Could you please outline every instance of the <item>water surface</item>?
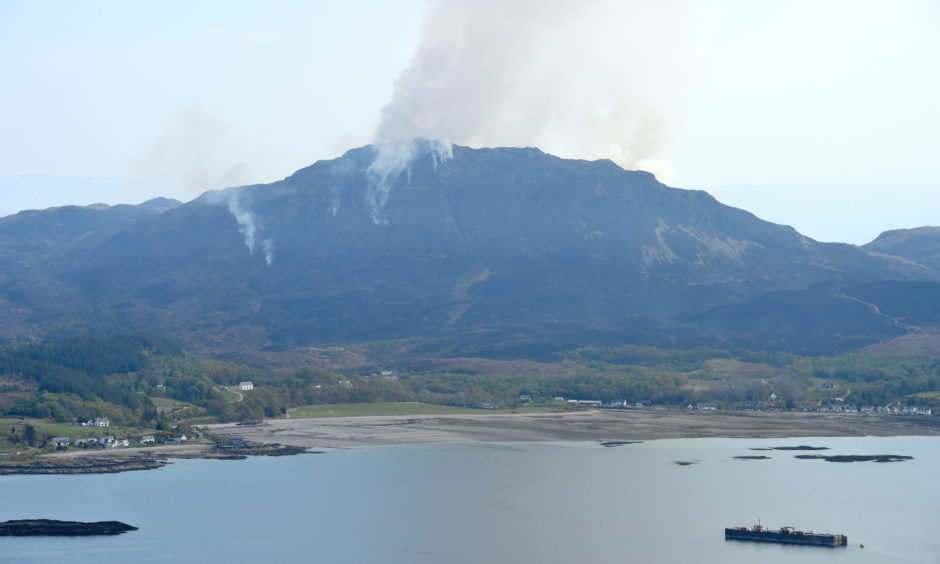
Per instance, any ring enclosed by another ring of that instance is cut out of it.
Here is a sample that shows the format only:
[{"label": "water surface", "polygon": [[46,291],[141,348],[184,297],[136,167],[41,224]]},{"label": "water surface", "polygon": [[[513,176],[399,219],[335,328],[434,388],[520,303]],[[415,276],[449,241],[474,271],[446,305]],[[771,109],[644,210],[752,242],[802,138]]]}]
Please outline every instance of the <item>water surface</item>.
[{"label": "water surface", "polygon": [[[593,443],[375,448],[331,451],[324,454],[234,461],[182,460],[162,469],[108,475],[0,476],[0,520],[39,517],[73,520],[122,520],[141,529],[118,537],[77,538],[0,538],[0,562],[257,562],[271,559],[283,562],[441,563],[516,562],[822,562],[936,562],[940,551],[940,492],[935,484],[940,466],[940,438],[935,437],[660,440],[605,449]],[[801,529],[847,534],[850,546],[842,549],[724,542],[723,527],[751,524],[759,518],[765,526],[794,525]],[[754,448],[802,444],[831,447],[819,454],[892,454],[913,456],[915,460],[895,463],[834,463],[793,458],[801,452],[748,450]],[[735,460],[748,455],[770,455],[768,460]]]}]

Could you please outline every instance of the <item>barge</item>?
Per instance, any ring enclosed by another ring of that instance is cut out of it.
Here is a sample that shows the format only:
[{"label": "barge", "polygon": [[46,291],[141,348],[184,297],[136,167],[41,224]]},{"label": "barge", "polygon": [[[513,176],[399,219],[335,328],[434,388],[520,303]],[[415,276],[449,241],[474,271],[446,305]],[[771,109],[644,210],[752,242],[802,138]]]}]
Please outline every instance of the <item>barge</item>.
[{"label": "barge", "polygon": [[758,524],[750,528],[746,527],[725,528],[725,540],[733,540],[776,543],[833,547],[847,546],[847,536],[840,534],[834,534],[826,533],[822,534],[797,530],[792,527],[783,527],[778,530],[767,529]]}]

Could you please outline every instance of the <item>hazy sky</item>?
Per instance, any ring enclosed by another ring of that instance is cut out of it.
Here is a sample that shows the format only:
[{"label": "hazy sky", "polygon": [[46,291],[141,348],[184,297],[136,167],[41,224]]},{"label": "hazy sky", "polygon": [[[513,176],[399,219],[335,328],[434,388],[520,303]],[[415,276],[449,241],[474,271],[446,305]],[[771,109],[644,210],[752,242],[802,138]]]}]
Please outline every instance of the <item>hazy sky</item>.
[{"label": "hazy sky", "polygon": [[[611,158],[626,168],[646,168],[674,187],[706,189],[720,200],[825,241],[867,242],[883,230],[940,223],[940,2],[909,0],[756,2],[751,0],[561,1],[546,0],[435,2],[431,0],[233,2],[20,1],[0,0],[0,177],[0,213],[67,203],[136,203],[158,194],[189,200],[208,188],[277,180],[302,167],[372,141],[420,135],[471,146],[534,145],[562,157]],[[111,178],[114,183],[57,181],[31,190],[8,178],[20,174]]]}]

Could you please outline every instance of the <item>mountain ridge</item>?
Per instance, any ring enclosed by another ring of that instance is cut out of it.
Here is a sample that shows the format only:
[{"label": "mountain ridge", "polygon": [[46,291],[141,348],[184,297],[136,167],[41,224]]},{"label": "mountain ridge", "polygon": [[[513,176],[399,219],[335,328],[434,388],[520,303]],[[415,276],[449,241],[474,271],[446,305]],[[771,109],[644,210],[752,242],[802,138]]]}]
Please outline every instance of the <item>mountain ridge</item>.
[{"label": "mountain ridge", "polygon": [[[365,146],[303,168],[278,182],[209,191],[190,202],[145,215],[137,205],[133,220],[26,272],[0,280],[0,320],[15,320],[14,311],[25,321],[9,326],[47,332],[49,327],[94,330],[103,326],[156,329],[180,336],[201,351],[225,357],[241,353],[421,338],[425,347],[512,354],[514,341],[520,351],[551,350],[577,344],[639,342],[696,345],[745,343],[784,350],[852,349],[900,336],[906,330],[871,312],[871,302],[854,298],[839,288],[890,282],[940,283],[940,271],[909,259],[846,244],[816,242],[790,227],[765,222],[747,211],[725,206],[703,191],[668,188],[646,172],[624,170],[610,161],[563,160],[536,149],[444,147],[420,140],[396,154],[401,158],[382,160],[383,147]],[[843,315],[848,323],[827,320],[825,335],[811,326],[820,322],[813,309]],[[0,233],[16,231],[1,218]],[[44,314],[29,310],[41,302]]]}]

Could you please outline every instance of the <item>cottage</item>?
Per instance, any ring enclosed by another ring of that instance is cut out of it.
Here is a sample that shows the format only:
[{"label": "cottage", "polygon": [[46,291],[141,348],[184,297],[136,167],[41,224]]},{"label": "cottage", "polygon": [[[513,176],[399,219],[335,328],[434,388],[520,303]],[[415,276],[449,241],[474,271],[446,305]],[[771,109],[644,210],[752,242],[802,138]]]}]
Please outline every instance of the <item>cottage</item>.
[{"label": "cottage", "polygon": [[239,383],[239,389],[243,391],[248,391],[253,390],[254,384],[253,386],[253,382],[249,381],[244,381]]},{"label": "cottage", "polygon": [[97,443],[105,448],[112,448],[129,447],[129,440],[125,438],[116,438],[112,436],[108,436],[104,438],[99,440]]},{"label": "cottage", "polygon": [[106,417],[99,417],[88,421],[87,425],[91,426],[100,427],[106,427],[110,426],[110,419]]},{"label": "cottage", "polygon": [[144,445],[154,444],[155,443],[155,439],[154,435],[145,435],[140,438],[140,443]]},{"label": "cottage", "polygon": [[63,450],[69,446],[70,442],[68,437],[55,437],[50,440],[55,446],[56,449]]}]

